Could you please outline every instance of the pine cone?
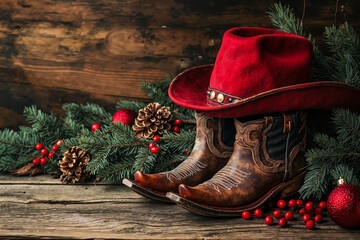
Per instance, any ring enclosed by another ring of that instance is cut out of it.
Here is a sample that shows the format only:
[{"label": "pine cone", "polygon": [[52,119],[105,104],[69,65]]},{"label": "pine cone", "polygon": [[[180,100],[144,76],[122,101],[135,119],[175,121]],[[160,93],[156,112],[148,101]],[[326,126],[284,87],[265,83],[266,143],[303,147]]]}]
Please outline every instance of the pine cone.
[{"label": "pine cone", "polygon": [[63,159],[59,161],[60,171],[61,169],[62,174],[60,177],[61,182],[66,183],[73,183],[86,180],[89,176],[89,173],[86,168],[88,163],[90,159],[90,155],[85,150],[85,149],[78,147],[74,146],[76,147],[71,147],[64,153],[63,154]]},{"label": "pine cone", "polygon": [[155,102],[156,103],[151,103],[147,105],[144,109],[139,110],[138,116],[135,120],[135,124],[133,125],[132,129],[136,131],[136,136],[139,138],[150,138],[156,135],[162,135],[166,130],[170,130],[171,126],[168,122],[172,119],[172,115],[169,107],[161,106],[160,104]]}]

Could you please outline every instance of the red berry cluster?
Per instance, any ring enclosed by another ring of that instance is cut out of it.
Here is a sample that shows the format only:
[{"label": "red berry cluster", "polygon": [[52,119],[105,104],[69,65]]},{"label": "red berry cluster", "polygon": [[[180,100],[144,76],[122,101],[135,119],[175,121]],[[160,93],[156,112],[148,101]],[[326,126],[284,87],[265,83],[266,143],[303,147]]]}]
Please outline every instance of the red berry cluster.
[{"label": "red berry cluster", "polygon": [[176,119],[175,122],[175,126],[172,127],[172,130],[177,133],[181,132],[180,131],[180,127],[177,125],[179,125],[183,122],[182,121],[181,119]]},{"label": "red berry cluster", "polygon": [[[304,205],[303,200],[296,200],[292,199],[287,202],[284,199],[278,200],[277,205],[281,209],[278,209],[274,210],[272,216],[265,216],[265,223],[268,225],[273,225],[274,221],[274,218],[279,219],[278,224],[282,227],[288,227],[288,221],[294,220],[294,209],[297,207],[303,207]],[[315,223],[321,223],[323,218],[322,213],[326,208],[326,202],[320,202],[318,207],[315,208],[314,204],[312,202],[308,202],[305,204],[305,208],[300,208],[299,212],[308,229],[315,229]],[[258,218],[261,218],[265,215],[261,209],[256,209],[253,214]],[[242,214],[242,218],[247,219],[245,220],[251,219],[251,213],[248,211],[243,211]],[[284,216],[281,210],[289,206],[293,211],[286,211]],[[273,206],[273,202],[269,202],[268,206],[271,207]],[[311,216],[315,216],[312,221]]]},{"label": "red berry cluster", "polygon": [[34,165],[38,165],[40,164],[44,165],[47,163],[48,159],[53,158],[54,154],[58,151],[60,145],[64,143],[64,141],[62,140],[58,140],[56,144],[52,147],[53,152],[49,152],[46,148],[44,148],[43,144],[39,143],[34,147],[38,150],[39,150],[42,156],[38,158],[33,159],[33,163]]},{"label": "red berry cluster", "polygon": [[[159,149],[154,143],[150,143],[148,147],[149,147],[150,151],[155,154],[159,153]],[[159,141],[160,139],[161,138],[157,135],[156,134],[153,138],[153,140],[155,143]]]}]

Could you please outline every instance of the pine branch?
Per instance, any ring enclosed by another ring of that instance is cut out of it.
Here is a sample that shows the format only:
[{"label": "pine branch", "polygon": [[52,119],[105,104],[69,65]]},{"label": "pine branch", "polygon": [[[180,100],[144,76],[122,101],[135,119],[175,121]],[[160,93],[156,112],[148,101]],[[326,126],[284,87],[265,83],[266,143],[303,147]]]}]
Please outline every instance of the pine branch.
[{"label": "pine branch", "polygon": [[[50,130],[48,126],[41,121],[37,116],[37,115],[41,116],[42,114],[41,112],[37,110],[35,106],[33,106],[29,108],[25,107],[24,112],[25,116],[27,116],[29,122],[30,121],[32,123],[37,123],[44,129],[45,129],[48,134],[52,136],[55,140],[57,139],[61,139],[60,137],[56,135],[53,131]],[[55,117],[53,114],[49,119],[52,121],[56,120],[55,119]],[[45,118],[44,116],[43,118]]]},{"label": "pine branch", "polygon": [[24,147],[25,148],[32,148],[32,149],[36,147],[33,145],[25,145],[17,144],[12,142],[8,142],[0,139],[0,143],[13,146],[20,148]]}]

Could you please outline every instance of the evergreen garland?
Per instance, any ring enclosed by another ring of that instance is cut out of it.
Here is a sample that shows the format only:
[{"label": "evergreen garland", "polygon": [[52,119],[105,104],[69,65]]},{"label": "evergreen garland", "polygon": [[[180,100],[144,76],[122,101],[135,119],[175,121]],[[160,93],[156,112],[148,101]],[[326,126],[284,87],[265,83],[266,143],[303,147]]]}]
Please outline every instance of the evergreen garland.
[{"label": "evergreen garland", "polygon": [[[64,143],[54,157],[49,159],[47,163],[43,166],[46,173],[59,171],[58,162],[62,159],[62,155],[69,147],[76,146],[82,147],[92,156],[87,166],[87,170],[99,180],[104,181],[118,180],[125,178],[132,178],[136,171],[140,170],[146,173],[152,173],[169,170],[175,167],[188,157],[184,151],[193,147],[195,137],[194,112],[189,110],[181,108],[173,103],[167,95],[167,89],[171,81],[168,77],[163,81],[153,83],[149,82],[143,83],[142,87],[147,94],[162,105],[170,106],[175,119],[181,118],[185,124],[181,125],[181,134],[169,132],[164,134],[156,144],[161,151],[157,154],[152,153],[148,146],[152,139],[137,138],[131,127],[123,124],[115,124],[111,122],[112,115],[103,108],[95,104],[79,104],[71,103],[62,105],[66,117],[60,117],[52,113],[44,113],[33,106],[24,108],[24,115],[31,126],[20,126],[19,131],[5,129],[0,132],[0,172],[7,172],[25,166],[35,158],[41,158],[40,152],[34,148],[37,143],[42,143],[46,149],[51,150],[52,146],[59,140],[64,140]],[[116,109],[131,109],[137,112],[148,105],[147,103],[131,101],[121,101],[116,104]],[[101,131],[92,132],[90,128],[93,123],[98,123],[102,125]]]},{"label": "evergreen garland", "polygon": [[[332,113],[332,117],[331,122],[327,124],[327,133],[316,133],[312,136],[315,146],[308,150],[306,154],[306,158],[308,165],[308,171],[303,185],[299,191],[304,198],[314,197],[319,199],[325,196],[328,192],[334,188],[339,176],[346,177],[349,183],[359,186],[360,174],[360,115],[351,111],[342,109],[335,109]],[[335,26],[325,27],[324,36],[324,40],[328,47],[331,55],[327,57],[320,51],[311,35],[306,33],[303,29],[303,25],[301,21],[297,19],[290,8],[276,3],[269,14],[270,19],[279,30],[300,35],[308,38],[313,44],[313,50],[312,81],[336,81],[346,83],[360,88],[360,75],[359,71],[360,57],[360,42],[353,27],[349,26],[346,22],[339,26]],[[354,101],[359,101],[359,99],[354,99]]]}]

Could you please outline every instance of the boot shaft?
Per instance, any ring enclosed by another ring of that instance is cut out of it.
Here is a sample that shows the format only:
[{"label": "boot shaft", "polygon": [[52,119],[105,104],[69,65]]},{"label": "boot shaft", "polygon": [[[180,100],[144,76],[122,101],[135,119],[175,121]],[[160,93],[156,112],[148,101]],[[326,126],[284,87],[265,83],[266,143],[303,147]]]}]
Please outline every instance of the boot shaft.
[{"label": "boot shaft", "polygon": [[236,131],[237,131],[234,150],[235,151],[244,147],[251,149],[254,162],[264,173],[284,173],[284,177],[283,181],[294,176],[296,176],[305,165],[306,124],[306,114],[302,112],[294,112],[256,118],[243,118],[235,120]]},{"label": "boot shaft", "polygon": [[201,150],[205,142],[208,149],[211,153],[217,157],[222,158],[227,158],[231,156],[233,149],[233,144],[235,139],[236,131],[233,119],[222,119],[214,117],[209,116],[201,113],[195,112],[196,124],[196,129],[197,133],[194,147],[192,153]]}]

